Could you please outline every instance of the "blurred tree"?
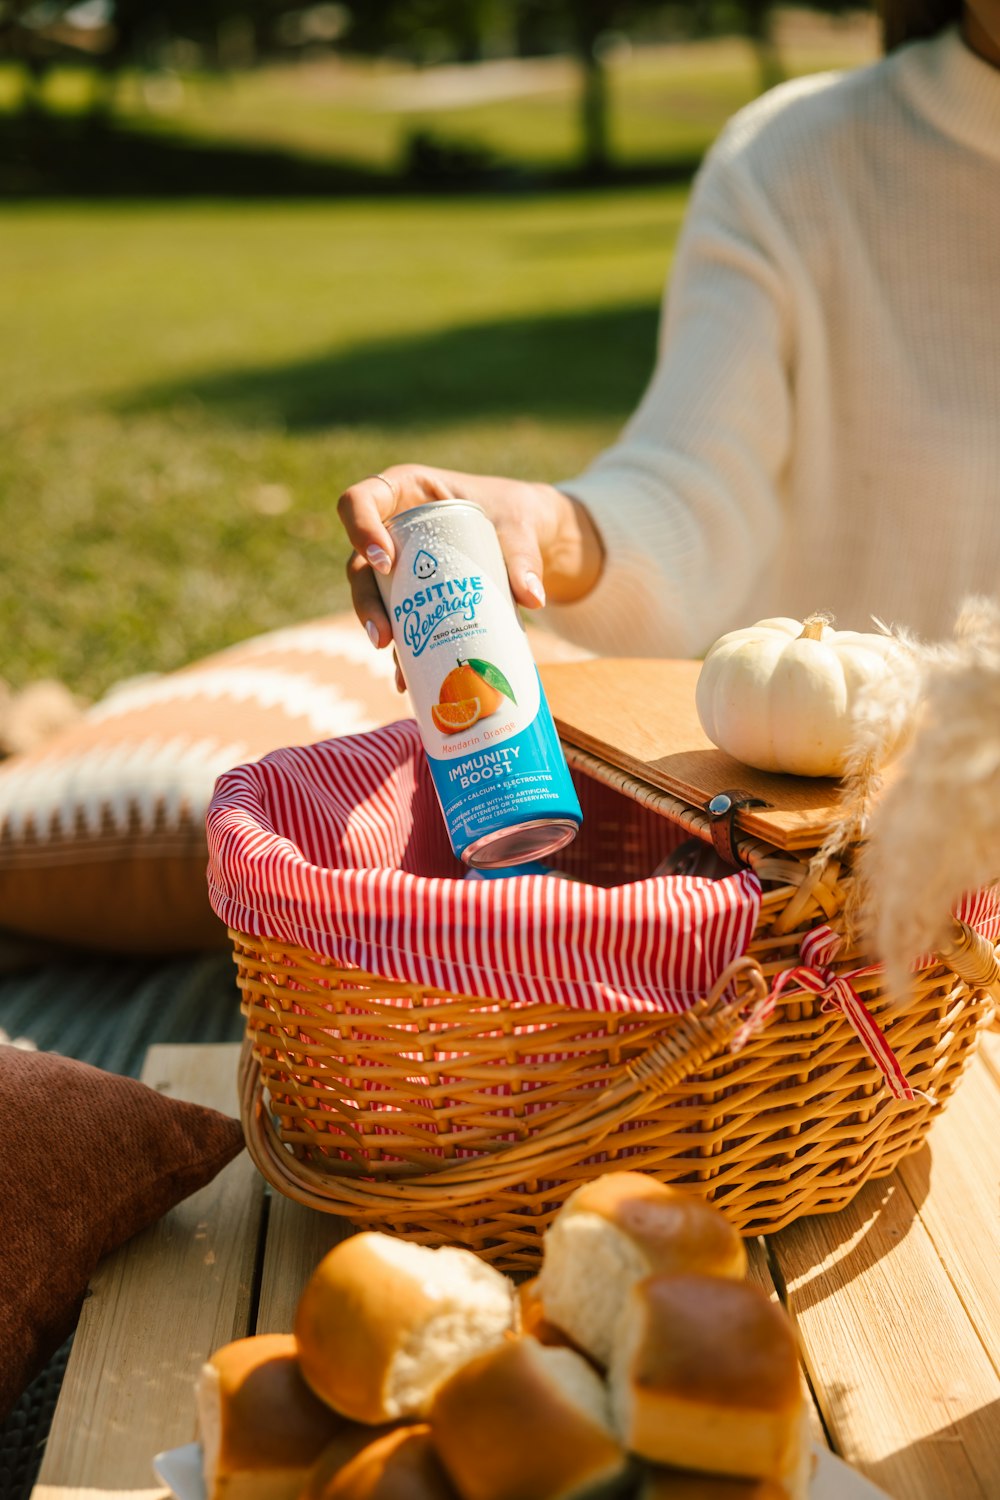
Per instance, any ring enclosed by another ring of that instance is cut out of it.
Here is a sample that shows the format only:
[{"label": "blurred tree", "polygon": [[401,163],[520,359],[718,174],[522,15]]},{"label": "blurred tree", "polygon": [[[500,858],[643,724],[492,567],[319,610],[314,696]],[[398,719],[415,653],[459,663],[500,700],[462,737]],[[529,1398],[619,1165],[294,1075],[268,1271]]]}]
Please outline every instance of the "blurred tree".
[{"label": "blurred tree", "polygon": [[607,60],[616,40],[644,19],[664,10],[664,0],[513,0],[517,46],[522,55],[552,52],[570,47],[581,69],[580,115],[582,164],[587,175],[597,178],[606,175],[611,170],[610,109]]},{"label": "blurred tree", "polygon": [[[376,56],[395,53],[419,64],[447,61],[474,62],[490,55],[536,55],[570,51],[579,64],[581,165],[592,179],[609,175],[612,165],[608,60],[623,37],[655,27],[667,11],[692,35],[707,36],[739,30],[751,40],[757,54],[761,89],[770,87],[784,75],[773,26],[778,0],[689,0],[682,5],[662,0],[345,0],[318,5],[312,0],[90,0],[106,7],[110,19],[105,46],[90,59],[105,85],[94,93],[99,107],[111,108],[116,81],[126,66],[157,69],[182,45],[209,66],[245,65],[309,37],[308,19],[321,10],[335,25],[330,35],[344,49]],[[28,74],[25,102],[39,104],[45,70],[61,53],[58,25],[81,0],[0,0],[0,54],[18,58]],[[812,9],[840,14],[866,0],[806,0]]]},{"label": "blurred tree", "polygon": [[343,46],[377,56],[391,49],[403,52],[415,61],[438,60],[443,54],[460,61],[476,61],[492,51],[515,50],[522,56],[549,54],[570,49],[580,64],[582,82],[580,107],[582,163],[589,176],[605,175],[611,167],[608,87],[606,57],[610,43],[637,21],[664,8],[664,0],[346,0],[351,21],[342,38]]},{"label": "blurred tree", "polygon": [[461,62],[479,61],[489,52],[491,39],[504,30],[505,14],[511,7],[502,0],[348,0],[345,6],[349,19],[341,39],[346,48],[364,53],[380,55],[391,49],[406,55],[418,63],[451,59]]},{"label": "blurred tree", "polygon": [[[616,36],[642,27],[643,22],[669,11],[674,21],[680,11],[688,36],[705,38],[739,31],[751,41],[757,57],[760,87],[763,92],[786,76],[775,33],[775,20],[780,0],[688,0],[684,6],[670,5],[664,0],[511,0],[518,50],[524,55],[553,52],[571,47],[582,68],[581,133],[583,163],[590,176],[605,175],[611,166],[609,89],[606,62]],[[840,15],[870,4],[872,0],[806,0],[807,8]]]},{"label": "blurred tree", "polygon": [[775,0],[741,0],[745,19],[745,31],[756,52],[761,91],[768,90],[784,78],[784,72],[774,32]]},{"label": "blurred tree", "polygon": [[[91,65],[95,75],[94,108],[109,110],[117,77],[126,66],[163,67],[165,50],[179,38],[190,39],[209,63],[217,63],[226,26],[234,19],[289,9],[288,0],[96,0],[96,4],[81,4],[81,0],[0,0],[0,56],[14,59],[24,68],[27,84],[23,92],[24,107],[31,112],[39,109],[45,74],[55,62],[67,59]],[[92,14],[84,24],[80,11],[101,12],[99,21]]]},{"label": "blurred tree", "polygon": [[606,62],[608,45],[616,31],[623,31],[640,17],[642,12],[661,8],[655,0],[585,0],[566,0],[572,23],[574,49],[582,70],[581,115],[582,163],[587,176],[596,177],[606,175],[612,166],[610,136],[609,92]]},{"label": "blurred tree", "polygon": [[198,56],[210,67],[222,66],[226,60],[227,40],[234,24],[248,27],[249,38],[244,49],[245,61],[252,61],[258,53],[258,42],[266,43],[277,20],[294,7],[289,0],[113,0],[114,42],[106,57],[107,68],[114,73],[129,64],[155,68],[163,66],[172,45],[180,40],[196,46]]},{"label": "blurred tree", "polygon": [[70,51],[59,39],[57,32],[58,25],[71,0],[54,0],[42,6],[36,0],[7,0],[0,4],[0,55],[16,60],[23,70],[25,81],[22,97],[22,106],[29,114],[41,110],[42,92],[46,73],[51,66]]},{"label": "blurred tree", "polygon": [[610,133],[609,89],[606,56],[609,35],[626,27],[644,7],[629,0],[565,0],[571,23],[574,51],[582,70],[581,121],[582,164],[588,176],[599,177],[608,174],[612,164]]}]

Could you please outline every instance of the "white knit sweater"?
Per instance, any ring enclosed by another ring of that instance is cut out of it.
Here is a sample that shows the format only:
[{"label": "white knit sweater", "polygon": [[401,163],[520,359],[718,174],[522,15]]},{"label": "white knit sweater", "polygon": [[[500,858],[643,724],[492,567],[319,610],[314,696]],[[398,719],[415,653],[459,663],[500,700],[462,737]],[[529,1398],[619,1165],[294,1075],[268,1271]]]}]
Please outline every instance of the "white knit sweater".
[{"label": "white knit sweater", "polygon": [[768,616],[831,610],[840,629],[868,629],[873,615],[932,637],[949,633],[959,601],[970,592],[1000,593],[1000,72],[968,50],[954,29],[861,70],[793,81],[770,92],[731,120],[699,174],[671,278],[658,363],[645,397],[620,438],[584,474],[560,486],[588,506],[604,539],[607,563],[598,585],[583,602],[546,611],[554,629],[590,648],[618,655],[700,654],[722,631]]}]

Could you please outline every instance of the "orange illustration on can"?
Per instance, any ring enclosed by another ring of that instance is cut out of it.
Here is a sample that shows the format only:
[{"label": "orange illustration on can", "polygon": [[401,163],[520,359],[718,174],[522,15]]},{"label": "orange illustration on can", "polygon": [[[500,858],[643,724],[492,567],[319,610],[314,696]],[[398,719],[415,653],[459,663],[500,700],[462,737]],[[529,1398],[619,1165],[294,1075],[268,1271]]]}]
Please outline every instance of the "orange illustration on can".
[{"label": "orange illustration on can", "polygon": [[504,705],[505,700],[516,703],[514,692],[504,674],[492,663],[477,658],[459,659],[456,666],[445,677],[439,690],[438,701],[430,710],[436,727],[443,733],[454,734],[462,732],[495,713]]}]

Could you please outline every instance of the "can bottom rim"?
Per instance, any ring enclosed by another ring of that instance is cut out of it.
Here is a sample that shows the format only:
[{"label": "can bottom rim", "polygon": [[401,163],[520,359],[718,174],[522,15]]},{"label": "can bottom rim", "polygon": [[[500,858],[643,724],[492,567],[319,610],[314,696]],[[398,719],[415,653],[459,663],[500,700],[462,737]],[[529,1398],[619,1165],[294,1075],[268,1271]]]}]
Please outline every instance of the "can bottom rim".
[{"label": "can bottom rim", "polygon": [[462,851],[462,860],[473,868],[494,868],[525,863],[555,852],[569,844],[576,836],[579,826],[573,819],[549,819],[531,821],[487,834],[475,841]]}]

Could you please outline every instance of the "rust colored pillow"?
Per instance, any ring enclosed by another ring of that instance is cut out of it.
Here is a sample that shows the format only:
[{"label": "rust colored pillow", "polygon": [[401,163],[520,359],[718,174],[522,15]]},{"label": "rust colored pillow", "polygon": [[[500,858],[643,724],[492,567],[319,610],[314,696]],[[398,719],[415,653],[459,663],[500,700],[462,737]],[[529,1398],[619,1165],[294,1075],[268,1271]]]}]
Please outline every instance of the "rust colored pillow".
[{"label": "rust colored pillow", "polygon": [[170,1098],[137,1081],[53,1054],[0,1045],[0,1351],[0,1421],[75,1326],[88,1281],[101,1259],[209,1181],[243,1148],[240,1122],[210,1109]]},{"label": "rust colored pillow", "polygon": [[[226,930],[210,909],[207,897],[205,815],[218,774],[277,749],[354,733],[410,715],[409,700],[396,691],[391,651],[375,652],[353,614],[339,614],[256,637],[173,673],[122,684],[69,728],[35,750],[0,762],[0,924],[8,933],[105,951],[151,953],[198,951],[226,946]],[[538,631],[531,632],[538,660],[567,660],[589,654]]]}]

